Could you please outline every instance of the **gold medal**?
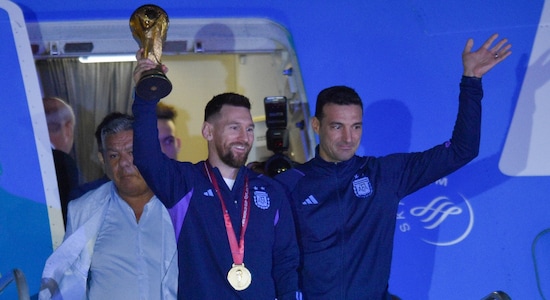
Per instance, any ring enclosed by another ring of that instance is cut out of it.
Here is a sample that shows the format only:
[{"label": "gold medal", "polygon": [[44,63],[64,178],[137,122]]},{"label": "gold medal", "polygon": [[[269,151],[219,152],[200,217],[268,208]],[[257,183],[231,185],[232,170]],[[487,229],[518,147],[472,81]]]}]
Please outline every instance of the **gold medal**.
[{"label": "gold medal", "polygon": [[227,277],[228,281],[234,289],[240,291],[246,289],[250,285],[251,281],[251,274],[249,270],[245,267],[244,263],[239,265],[233,264],[231,269],[229,271]]},{"label": "gold medal", "polygon": [[235,290],[240,291],[244,290],[250,286],[251,282],[251,273],[245,266],[243,262],[244,258],[244,245],[245,241],[244,238],[248,223],[250,213],[249,200],[249,191],[248,176],[245,176],[243,194],[241,224],[240,241],[238,242],[233,228],[231,219],[228,213],[215,176],[211,176],[211,166],[206,162],[204,163],[206,174],[213,185],[221,204],[227,235],[233,261],[232,267],[227,274],[227,279],[230,284]]}]

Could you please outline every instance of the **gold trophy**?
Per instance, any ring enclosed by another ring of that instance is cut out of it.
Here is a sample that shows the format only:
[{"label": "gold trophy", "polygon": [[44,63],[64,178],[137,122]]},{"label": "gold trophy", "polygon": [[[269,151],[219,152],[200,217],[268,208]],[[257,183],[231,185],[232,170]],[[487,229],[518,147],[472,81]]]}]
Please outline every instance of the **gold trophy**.
[{"label": "gold trophy", "polygon": [[147,100],[160,99],[165,97],[172,91],[172,85],[162,70],[161,57],[163,44],[165,43],[169,22],[168,16],[164,10],[158,6],[151,4],[147,4],[136,9],[131,16],[129,24],[133,35],[140,47],[144,49],[143,56],[159,64],[156,68],[143,72],[142,76],[136,84],[136,93],[142,98]]}]

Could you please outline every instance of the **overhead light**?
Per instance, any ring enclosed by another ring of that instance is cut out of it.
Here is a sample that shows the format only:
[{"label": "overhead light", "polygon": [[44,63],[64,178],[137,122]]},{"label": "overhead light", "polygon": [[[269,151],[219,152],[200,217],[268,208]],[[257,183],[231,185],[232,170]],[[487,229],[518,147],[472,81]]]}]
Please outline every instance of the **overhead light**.
[{"label": "overhead light", "polygon": [[115,62],[125,62],[136,61],[136,59],[135,55],[94,55],[92,56],[83,56],[79,57],[79,61],[82,63],[96,63]]}]

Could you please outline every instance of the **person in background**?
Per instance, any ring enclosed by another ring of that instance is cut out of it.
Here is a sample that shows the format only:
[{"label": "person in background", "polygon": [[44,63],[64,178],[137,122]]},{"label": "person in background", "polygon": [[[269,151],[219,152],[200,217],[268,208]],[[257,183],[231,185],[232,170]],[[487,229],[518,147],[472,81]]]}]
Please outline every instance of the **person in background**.
[{"label": "person in background", "polygon": [[[158,119],[157,124],[159,132],[158,138],[161,146],[162,152],[172,159],[177,160],[177,156],[181,148],[181,140],[176,135],[176,131],[175,120],[177,116],[177,110],[172,106],[161,103],[158,103],[156,109]],[[80,185],[72,189],[69,195],[69,199],[75,199],[83,195],[89,191],[97,188],[111,179],[105,174],[103,176],[97,179]],[[110,118],[116,118],[123,113],[116,112],[108,115],[97,127],[94,135],[95,137],[98,149],[98,157],[101,162],[103,147],[101,137],[101,130]]]},{"label": "person in background", "polygon": [[175,118],[177,117],[177,113],[176,109],[172,106],[159,102],[156,107],[157,119],[158,137],[161,147],[162,152],[172,159],[177,160],[177,156],[181,148],[181,141],[176,135],[176,131]]},{"label": "person in background", "polygon": [[[175,161],[162,154],[160,146],[155,141],[158,135],[155,107],[158,101],[141,99],[136,93],[132,109],[136,119],[134,127],[134,153],[135,163],[151,188],[172,214],[178,242],[179,280],[178,299],[296,299],[298,288],[297,266],[299,259],[293,220],[288,201],[280,184],[268,177],[254,172],[245,166],[254,138],[254,124],[251,116],[249,98],[233,93],[224,93],[214,96],[206,105],[202,133],[208,148],[207,160],[195,163]],[[144,71],[157,67],[155,62],[142,57],[142,50],[137,54],[138,62],[134,72],[134,79],[136,83]]]},{"label": "person in background", "polygon": [[72,107],[59,97],[44,97],[43,102],[50,141],[52,148],[52,152],[56,173],[59,194],[64,224],[66,225],[67,211],[67,206],[70,199],[71,190],[78,187],[81,178],[76,162],[70,154],[73,148],[74,138],[75,116]]},{"label": "person in background", "polygon": [[127,114],[114,113],[105,118],[100,131],[102,150],[101,159],[107,176],[113,180],[69,203],[67,229],[63,242],[48,259],[44,268],[39,299],[175,299],[177,292],[177,249],[174,231],[169,213],[148,186],[133,162],[133,118]]},{"label": "person in background", "polygon": [[48,129],[49,137],[53,148],[64,152],[65,153],[70,154],[72,150],[74,143],[75,116],[72,107],[59,97],[44,97],[43,101]]},{"label": "person in background", "polygon": [[335,86],[324,89],[318,95],[312,127],[319,137],[315,158],[303,164],[298,164],[275,178],[288,188],[297,229],[298,242],[301,251],[300,280],[304,299],[392,299],[388,288],[397,211],[400,200],[406,196],[453,172],[468,163],[478,155],[480,139],[482,86],[481,77],[511,54],[510,46],[505,38],[493,45],[498,36],[494,34],[476,51],[472,51],[473,40],[468,40],[462,54],[463,74],[461,78],[458,113],[451,139],[423,152],[395,154],[382,157],[358,156],[355,153],[360,143],[362,134],[363,104],[361,98],[352,88],[345,86]]}]

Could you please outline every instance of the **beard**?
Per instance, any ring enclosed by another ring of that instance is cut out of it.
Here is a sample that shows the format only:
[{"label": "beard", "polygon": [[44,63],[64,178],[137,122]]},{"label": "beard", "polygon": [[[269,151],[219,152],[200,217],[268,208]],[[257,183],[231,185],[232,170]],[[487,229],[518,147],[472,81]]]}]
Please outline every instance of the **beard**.
[{"label": "beard", "polygon": [[246,161],[247,161],[250,150],[251,150],[250,145],[246,144],[244,145],[249,149],[243,155],[237,156],[231,151],[231,145],[230,144],[228,149],[221,149],[224,147],[219,147],[218,149],[218,153],[221,153],[220,158],[221,161],[225,163],[225,164],[234,168],[239,168],[245,165]]}]

